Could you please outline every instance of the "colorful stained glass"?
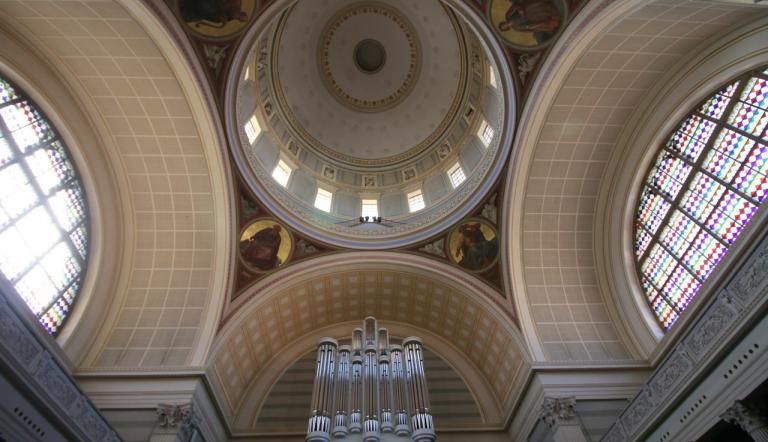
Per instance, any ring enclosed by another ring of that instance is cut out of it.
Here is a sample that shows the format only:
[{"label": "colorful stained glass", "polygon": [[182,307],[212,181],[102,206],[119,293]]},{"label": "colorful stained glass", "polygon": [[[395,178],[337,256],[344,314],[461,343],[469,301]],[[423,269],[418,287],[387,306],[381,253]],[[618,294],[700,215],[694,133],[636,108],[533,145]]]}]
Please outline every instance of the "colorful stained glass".
[{"label": "colorful stained glass", "polygon": [[666,282],[669,275],[677,264],[676,260],[658,244],[656,244],[649,255],[642,267],[642,272],[652,283],[658,287],[663,286]]},{"label": "colorful stained glass", "polygon": [[731,98],[739,83],[738,81],[725,87],[718,93],[705,102],[705,104],[700,108],[700,112],[705,114],[713,118],[718,119],[722,118],[724,112],[729,103]]},{"label": "colorful stained glass", "polygon": [[2,117],[16,144],[22,152],[26,152],[33,146],[51,139],[54,135],[52,130],[46,121],[41,119],[40,113],[27,102],[22,102],[5,106],[0,109],[0,117]]},{"label": "colorful stained glass", "polygon": [[757,207],[734,192],[729,190],[722,199],[718,205],[717,210],[713,211],[706,223],[707,227],[729,244],[733,243],[757,210]]},{"label": "colorful stained glass", "polygon": [[737,128],[755,135],[760,136],[768,123],[768,112],[747,104],[739,102],[735,107],[728,120],[729,124]]},{"label": "colorful stained glass", "polygon": [[741,168],[733,181],[733,185],[739,190],[746,194],[758,203],[763,203],[768,195],[768,146],[758,143],[756,143],[745,163],[745,165]]},{"label": "colorful stained glass", "polygon": [[683,262],[702,280],[706,279],[727,251],[726,247],[719,241],[713,237],[706,231],[701,231],[693,242],[693,246],[688,250],[683,258]]},{"label": "colorful stained glass", "polygon": [[677,310],[681,311],[685,309],[701,287],[701,285],[682,265],[678,265],[674,270],[668,279],[662,291],[667,299]]},{"label": "colorful stained glass", "polygon": [[640,258],[644,253],[651,241],[653,237],[643,228],[639,226],[636,230],[635,243],[635,253],[637,258]]},{"label": "colorful stained glass", "polygon": [[18,97],[14,88],[10,86],[8,82],[0,78],[0,104],[8,103],[6,102],[17,99]]},{"label": "colorful stained glass", "polygon": [[680,259],[685,251],[693,241],[700,229],[698,225],[686,215],[676,209],[663,232],[661,236],[661,241],[667,248],[671,252]]},{"label": "colorful stained glass", "polygon": [[704,163],[704,169],[710,172],[723,181],[729,184],[736,174],[755,143],[747,137],[739,134],[728,129],[724,129],[718,136],[714,146],[716,148],[709,152]]},{"label": "colorful stained glass", "polygon": [[692,217],[700,222],[704,222],[715,207],[715,205],[726,189],[724,186],[707,175],[699,172],[691,184],[689,189],[684,196],[681,202],[682,208]]},{"label": "colorful stained glass", "polygon": [[646,186],[643,191],[641,198],[637,217],[637,221],[641,223],[650,233],[655,233],[661,223],[669,208],[670,204],[661,196]]},{"label": "colorful stained glass", "polygon": [[658,295],[650,304],[665,330],[669,330],[679,317],[678,313],[676,312],[662,296]]},{"label": "colorful stained glass", "polygon": [[81,184],[64,145],[57,137],[55,131],[36,107],[5,80],[0,79],[0,117],[3,123],[0,127],[0,270],[49,333],[55,334],[64,323],[79,290],[87,261],[88,232],[85,221],[86,203]]},{"label": "colorful stained glass", "polygon": [[88,242],[87,241],[87,230],[83,224],[77,228],[69,235],[73,245],[82,258],[86,258]]},{"label": "colorful stained glass", "polygon": [[687,163],[675,156],[665,151],[662,151],[649,177],[648,182],[670,199],[674,199],[681,188],[691,169]]},{"label": "colorful stained glass", "polygon": [[696,161],[705,147],[705,143],[697,140],[688,135],[677,131],[670,139],[667,144],[667,146],[670,150],[680,154],[691,161]]},{"label": "colorful stained glass", "polygon": [[640,277],[648,302],[666,331],[672,326],[728,252],[728,247],[733,244],[768,197],[768,147],[759,138],[768,139],[768,81],[760,75],[732,82],[713,95],[679,125],[660,152],[647,177],[638,204],[635,226],[634,246]]},{"label": "colorful stained glass", "polygon": [[741,101],[754,106],[764,109],[768,109],[768,81],[758,77],[753,77],[748,82],[742,94]]}]

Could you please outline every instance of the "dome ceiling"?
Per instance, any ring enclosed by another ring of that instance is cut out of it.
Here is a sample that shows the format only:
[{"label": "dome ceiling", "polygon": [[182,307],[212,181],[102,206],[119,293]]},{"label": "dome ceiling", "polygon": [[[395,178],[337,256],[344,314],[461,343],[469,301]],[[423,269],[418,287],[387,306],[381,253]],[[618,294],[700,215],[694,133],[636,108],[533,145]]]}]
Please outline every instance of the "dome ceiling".
[{"label": "dome ceiling", "polygon": [[[496,62],[504,56],[490,29],[477,20],[467,19],[439,0],[374,2],[355,0],[331,0],[324,2],[300,0],[278,13],[272,21],[251,30],[232,61],[242,69],[233,71],[228,81],[228,121],[235,159],[252,191],[274,214],[295,229],[321,241],[354,248],[391,248],[412,244],[429,237],[463,218],[482,199],[498,175],[511,143],[513,124],[513,91],[507,65]],[[354,224],[366,209],[385,219],[387,225]]]},{"label": "dome ceiling", "polygon": [[382,165],[404,160],[418,154],[445,131],[457,111],[468,72],[463,33],[453,15],[437,1],[394,1],[384,4],[346,0],[337,2],[333,8],[322,2],[303,1],[296,4],[279,23],[272,49],[274,87],[279,109],[307,143],[331,158],[353,165]]}]

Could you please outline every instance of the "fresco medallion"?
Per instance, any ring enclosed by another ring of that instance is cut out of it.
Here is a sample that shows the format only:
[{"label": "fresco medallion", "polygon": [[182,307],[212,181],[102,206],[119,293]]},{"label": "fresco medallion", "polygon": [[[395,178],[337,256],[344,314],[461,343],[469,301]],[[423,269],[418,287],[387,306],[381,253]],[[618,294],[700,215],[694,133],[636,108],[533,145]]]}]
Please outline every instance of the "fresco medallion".
[{"label": "fresco medallion", "polygon": [[490,0],[488,8],[488,14],[491,25],[496,33],[508,45],[519,49],[530,50],[541,48],[549,43],[556,35],[562,27],[567,15],[567,7],[564,0]]},{"label": "fresco medallion", "polygon": [[268,272],[278,268],[288,262],[291,256],[293,247],[293,239],[289,231],[280,223],[273,219],[259,219],[252,222],[243,229],[239,237],[238,251],[240,259],[244,266],[251,271],[258,273]]},{"label": "fresco medallion", "polygon": [[499,250],[499,239],[496,229],[487,221],[477,218],[470,218],[462,222],[450,233],[447,243],[447,254],[452,262],[463,268],[473,272],[481,272],[487,270],[497,262]]}]

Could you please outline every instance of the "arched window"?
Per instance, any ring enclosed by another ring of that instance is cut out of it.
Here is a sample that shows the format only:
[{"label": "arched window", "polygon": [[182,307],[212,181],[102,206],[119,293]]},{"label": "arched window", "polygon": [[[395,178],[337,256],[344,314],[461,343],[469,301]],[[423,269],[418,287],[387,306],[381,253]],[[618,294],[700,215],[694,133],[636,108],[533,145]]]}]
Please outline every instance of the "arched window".
[{"label": "arched window", "polygon": [[768,197],[768,110],[768,69],[747,74],[725,86],[699,106],[676,128],[660,151],[645,180],[636,211],[634,246],[638,273],[648,301],[665,330],[671,327]]},{"label": "arched window", "polygon": [[87,261],[88,239],[87,207],[81,183],[64,144],[51,124],[37,107],[16,87],[0,77],[0,271],[7,282],[12,286],[49,333],[55,335],[64,323],[82,284]]}]

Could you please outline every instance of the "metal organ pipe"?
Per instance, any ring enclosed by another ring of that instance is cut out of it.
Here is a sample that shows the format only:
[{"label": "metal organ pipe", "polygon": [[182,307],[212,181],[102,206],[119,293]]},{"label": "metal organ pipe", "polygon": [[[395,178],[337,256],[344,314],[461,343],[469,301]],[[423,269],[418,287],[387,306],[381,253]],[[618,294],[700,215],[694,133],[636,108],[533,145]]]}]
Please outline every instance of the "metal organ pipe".
[{"label": "metal organ pipe", "polygon": [[335,395],[336,411],[333,433],[333,437],[345,437],[348,433],[347,424],[347,418],[349,407],[350,367],[350,362],[351,347],[346,345],[341,345],[338,351],[338,364]]},{"label": "metal organ pipe", "polygon": [[392,393],[390,381],[390,377],[389,342],[389,337],[387,329],[381,328],[379,331],[378,341],[379,347],[379,376],[380,398],[380,406],[381,432],[393,432],[394,428],[392,422],[392,410],[391,399]]},{"label": "metal organ pipe", "polygon": [[312,400],[312,414],[309,419],[306,442],[326,442],[330,441],[331,414],[333,399],[333,388],[335,377],[335,367],[336,351],[338,344],[336,340],[331,338],[321,338],[318,348],[317,363]]},{"label": "metal organ pipe", "polygon": [[433,419],[431,414],[423,362],[423,357],[422,344],[420,339],[416,337],[410,337],[403,340],[403,344],[406,368],[406,378],[409,389],[409,394],[411,407],[412,439],[417,442],[433,442],[436,438]]},{"label": "metal organ pipe", "polygon": [[358,328],[353,331],[352,347],[353,351],[352,362],[351,387],[350,405],[351,405],[349,429],[350,433],[358,433],[362,432],[362,371],[363,360],[362,356],[363,334],[363,330]]},{"label": "metal organ pipe", "polygon": [[365,355],[364,360],[364,412],[365,418],[363,426],[364,428],[363,438],[364,442],[378,442],[380,438],[379,411],[379,377],[378,360],[377,323],[374,317],[367,317],[364,322]]},{"label": "metal organ pipe", "polygon": [[393,345],[391,349],[392,379],[393,402],[395,414],[395,433],[399,436],[407,436],[410,432],[408,420],[407,389],[404,371],[403,356],[402,346]]},{"label": "metal organ pipe", "polygon": [[319,341],[311,414],[306,438],[307,442],[329,442],[332,434],[334,440],[361,440],[367,442],[381,442],[381,433],[389,433],[385,440],[408,438],[417,442],[434,442],[436,438],[433,419],[431,414],[423,362],[423,352],[421,340],[415,337],[405,338],[402,346],[390,344],[388,329],[378,328],[376,318],[368,317],[364,320],[363,327],[353,330],[351,346],[345,345],[339,346],[334,339],[324,338]]}]

